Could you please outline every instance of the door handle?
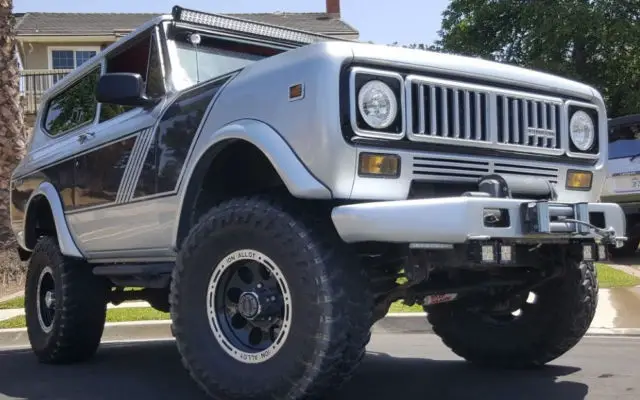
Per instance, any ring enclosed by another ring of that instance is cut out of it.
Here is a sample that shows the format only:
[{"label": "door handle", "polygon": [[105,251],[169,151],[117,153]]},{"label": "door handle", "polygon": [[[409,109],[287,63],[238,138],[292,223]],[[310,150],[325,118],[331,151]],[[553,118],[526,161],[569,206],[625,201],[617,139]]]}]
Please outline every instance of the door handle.
[{"label": "door handle", "polygon": [[80,143],[83,143],[90,139],[92,139],[95,135],[95,133],[93,132],[87,132],[79,135],[77,139]]}]

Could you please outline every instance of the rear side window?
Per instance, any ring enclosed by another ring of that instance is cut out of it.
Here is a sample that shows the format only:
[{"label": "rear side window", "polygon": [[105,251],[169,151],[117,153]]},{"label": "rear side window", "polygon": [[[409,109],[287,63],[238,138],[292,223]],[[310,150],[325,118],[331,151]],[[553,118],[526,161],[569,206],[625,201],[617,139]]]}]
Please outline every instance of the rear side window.
[{"label": "rear side window", "polygon": [[57,136],[75,129],[94,121],[96,115],[97,103],[95,96],[95,92],[100,74],[100,67],[97,67],[82,78],[59,94],[50,101],[46,113],[45,124],[45,128],[50,135]]},{"label": "rear side window", "polygon": [[640,139],[618,139],[620,140],[613,141],[609,143],[609,159],[616,159],[634,157],[632,156],[640,155]]}]

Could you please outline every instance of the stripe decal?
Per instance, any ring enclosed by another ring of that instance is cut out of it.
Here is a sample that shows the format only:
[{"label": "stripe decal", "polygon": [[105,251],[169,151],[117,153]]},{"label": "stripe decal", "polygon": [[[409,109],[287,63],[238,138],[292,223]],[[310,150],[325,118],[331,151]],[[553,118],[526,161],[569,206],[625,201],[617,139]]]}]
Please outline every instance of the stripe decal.
[{"label": "stripe decal", "polygon": [[139,151],[141,140],[140,138],[143,134],[136,134],[136,140],[134,145],[123,175],[123,178],[120,182],[117,193],[115,203],[123,203],[124,194],[126,187],[128,181],[135,161],[136,156]]},{"label": "stripe decal", "polygon": [[152,141],[153,137],[153,131],[150,127],[143,130],[139,133],[128,164],[125,171],[123,180],[118,191],[118,198],[116,199],[116,203],[120,204],[129,202],[131,200],[145,156]]}]

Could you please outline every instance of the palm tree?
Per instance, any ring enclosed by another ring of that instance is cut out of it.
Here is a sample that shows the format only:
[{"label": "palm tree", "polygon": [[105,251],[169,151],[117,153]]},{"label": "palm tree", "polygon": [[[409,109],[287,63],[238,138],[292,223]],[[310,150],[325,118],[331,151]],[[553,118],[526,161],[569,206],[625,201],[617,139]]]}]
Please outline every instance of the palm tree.
[{"label": "palm tree", "polygon": [[26,138],[23,113],[19,89],[19,69],[16,50],[15,19],[12,12],[13,8],[13,0],[0,0],[0,134],[0,250],[4,250],[14,246],[15,240],[10,228],[9,219],[9,201],[10,179],[11,174],[16,165],[24,155]]},{"label": "palm tree", "polygon": [[26,140],[26,134],[19,90],[19,69],[16,54],[16,45],[14,25],[15,21],[13,14],[13,0],[0,0],[0,297],[14,292],[21,288],[25,277],[25,266],[18,257],[15,238],[10,228],[9,207],[10,176],[16,165],[24,155]]}]

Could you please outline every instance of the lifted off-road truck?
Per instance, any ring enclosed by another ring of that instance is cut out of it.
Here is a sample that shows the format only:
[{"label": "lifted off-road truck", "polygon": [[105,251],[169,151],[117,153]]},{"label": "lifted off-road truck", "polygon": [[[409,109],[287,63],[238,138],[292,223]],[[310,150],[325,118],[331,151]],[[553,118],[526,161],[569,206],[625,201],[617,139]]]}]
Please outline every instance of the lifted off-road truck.
[{"label": "lifted off-road truck", "polygon": [[291,399],[328,395],[346,381],[362,359],[373,323],[384,317],[393,301],[423,304],[435,332],[457,354],[477,364],[504,367],[537,367],[558,357],[580,342],[595,314],[598,290],[594,261],[606,258],[606,245],[624,243],[625,217],[619,205],[595,202],[602,186],[607,155],[607,119],[602,97],[591,87],[550,75],[478,59],[355,42],[176,7],[171,15],[155,18],[74,70],[44,95],[27,156],[17,168],[12,181],[12,221],[23,258],[30,260],[26,288],[26,318],[33,351],[43,363],[68,363],[89,359],[100,344],[107,303],[145,298],[158,310],[170,311],[177,347],[194,380],[212,397],[230,399],[262,398]]}]

